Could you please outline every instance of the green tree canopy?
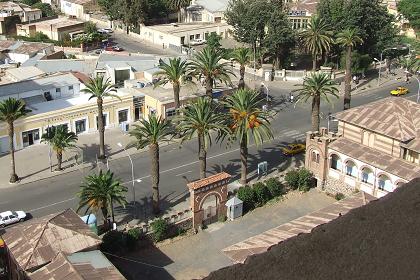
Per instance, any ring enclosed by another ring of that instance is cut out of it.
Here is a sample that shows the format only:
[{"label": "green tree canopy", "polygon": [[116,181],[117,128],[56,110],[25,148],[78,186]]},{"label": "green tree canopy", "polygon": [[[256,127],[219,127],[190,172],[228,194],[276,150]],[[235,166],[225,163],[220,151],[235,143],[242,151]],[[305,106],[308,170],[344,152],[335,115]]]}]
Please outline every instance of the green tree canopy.
[{"label": "green tree canopy", "polygon": [[399,12],[409,21],[411,26],[416,30],[420,30],[420,0],[402,0],[398,3],[397,7]]},{"label": "green tree canopy", "polygon": [[56,14],[56,12],[52,9],[50,4],[46,3],[44,3],[38,2],[34,4],[30,7],[40,9],[42,12],[42,16],[44,17],[48,17],[55,16]]}]

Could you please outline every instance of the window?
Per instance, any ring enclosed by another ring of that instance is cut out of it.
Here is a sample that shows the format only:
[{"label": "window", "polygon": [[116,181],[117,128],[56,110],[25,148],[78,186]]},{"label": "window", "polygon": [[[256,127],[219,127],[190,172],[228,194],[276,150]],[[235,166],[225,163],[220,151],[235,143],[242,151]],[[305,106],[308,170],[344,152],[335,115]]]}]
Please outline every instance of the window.
[{"label": "window", "polygon": [[81,120],[75,121],[75,125],[76,133],[77,134],[81,133],[86,132],[86,119]]},{"label": "window", "polygon": [[189,40],[190,38],[190,41],[194,40],[194,35],[190,35]]},{"label": "window", "polygon": [[122,122],[127,122],[128,120],[128,109],[124,109],[126,110],[122,110],[118,111],[118,118],[119,124],[124,123]]},{"label": "window", "polygon": [[32,145],[41,138],[40,137],[39,129],[34,129],[36,130],[33,130],[22,132],[23,146],[26,147]]},{"label": "window", "polygon": [[49,133],[52,128],[55,127],[65,127],[65,128],[68,132],[68,124],[61,124],[57,125],[52,125],[48,127],[47,126],[46,132]]},{"label": "window", "polygon": [[196,34],[195,37],[195,39],[200,39],[201,35],[200,37],[200,34]]},{"label": "window", "polygon": [[366,167],[362,169],[362,176],[361,180],[364,184],[365,183],[372,185],[374,184],[374,175],[371,169]]},{"label": "window", "polygon": [[319,163],[319,153],[315,152],[317,151],[312,151],[312,161],[318,163]]},{"label": "window", "polygon": [[353,161],[349,161],[351,160],[347,161],[346,166],[346,175],[354,177],[357,177],[357,170],[356,166]]},{"label": "window", "polygon": [[384,175],[380,175],[378,179],[378,187],[380,190],[384,190],[389,192],[393,191],[393,186],[391,181],[388,176]]},{"label": "window", "polygon": [[56,88],[56,93],[60,93],[61,92],[61,88]]},{"label": "window", "polygon": [[176,115],[176,110],[173,108],[169,108],[171,109],[166,109],[166,117],[171,117]]},{"label": "window", "polygon": [[71,86],[70,87],[69,85],[68,90],[73,90],[73,85]]},{"label": "window", "polygon": [[338,155],[333,154],[331,157],[331,163],[330,167],[333,169],[341,171],[342,166],[341,161],[341,160]]},{"label": "window", "polygon": [[48,92],[44,92],[44,94],[43,94],[45,99],[48,101],[54,100],[53,99],[49,91]]}]

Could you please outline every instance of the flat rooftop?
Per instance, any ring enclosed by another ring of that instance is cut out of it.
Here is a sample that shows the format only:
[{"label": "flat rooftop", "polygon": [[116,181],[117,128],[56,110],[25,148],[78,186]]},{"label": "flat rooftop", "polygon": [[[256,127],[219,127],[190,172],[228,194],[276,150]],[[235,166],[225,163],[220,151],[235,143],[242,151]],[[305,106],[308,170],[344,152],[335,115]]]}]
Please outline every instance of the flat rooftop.
[{"label": "flat rooftop", "polygon": [[191,31],[196,31],[213,27],[229,26],[228,25],[227,23],[204,23],[206,22],[199,23],[193,22],[195,23],[177,23],[176,25],[172,24],[163,24],[150,26],[146,26],[147,28],[161,32],[169,34],[177,35],[175,34]]},{"label": "flat rooftop", "polygon": [[27,27],[35,25],[35,26],[39,27],[43,27],[50,28],[50,27],[57,28],[71,27],[72,26],[84,24],[84,22],[72,19],[70,19],[66,17],[60,17],[54,19],[46,20],[33,23],[24,24],[20,25],[23,27]]}]

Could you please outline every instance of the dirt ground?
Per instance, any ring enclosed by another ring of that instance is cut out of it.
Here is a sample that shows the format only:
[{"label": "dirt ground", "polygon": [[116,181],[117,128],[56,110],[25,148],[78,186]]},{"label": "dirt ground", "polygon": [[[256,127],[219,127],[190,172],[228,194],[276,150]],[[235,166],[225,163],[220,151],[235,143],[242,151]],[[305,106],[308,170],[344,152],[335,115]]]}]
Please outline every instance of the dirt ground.
[{"label": "dirt ground", "polygon": [[213,272],[205,279],[209,280],[240,279],[285,279],[289,280],[298,279],[397,279],[420,279],[420,177],[407,184],[395,192],[388,195],[380,200],[374,201],[363,207],[351,211],[347,214],[327,224],[317,227],[310,233],[297,236],[275,246],[265,253],[251,257],[243,264],[236,265]]}]

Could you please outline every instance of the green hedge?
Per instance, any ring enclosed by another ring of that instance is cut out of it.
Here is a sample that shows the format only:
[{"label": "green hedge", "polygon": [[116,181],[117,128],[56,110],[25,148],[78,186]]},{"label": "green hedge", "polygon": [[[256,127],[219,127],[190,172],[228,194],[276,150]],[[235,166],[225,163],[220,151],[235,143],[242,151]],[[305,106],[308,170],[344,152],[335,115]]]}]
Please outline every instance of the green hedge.
[{"label": "green hedge", "polygon": [[272,197],[276,197],[282,195],[284,192],[284,187],[280,181],[276,178],[270,178],[265,182],[268,189],[271,194]]},{"label": "green hedge", "polygon": [[161,240],[165,239],[168,229],[168,225],[164,219],[160,218],[152,222],[151,226],[153,231],[153,238],[155,242],[161,241]]},{"label": "green hedge", "polygon": [[115,231],[113,230],[106,233],[103,238],[101,246],[101,250],[109,253],[113,253],[118,252],[124,248],[125,248],[126,244],[126,240],[123,232]]},{"label": "green hedge", "polygon": [[298,189],[300,191],[306,192],[310,190],[310,188],[314,187],[314,178],[312,172],[304,168],[303,168],[296,170],[292,170],[287,173],[285,177],[285,180],[287,184],[290,188],[294,190]]},{"label": "green hedge", "polygon": [[262,206],[268,202],[272,197],[270,192],[265,184],[261,182],[257,182],[259,183],[254,184],[252,188],[254,192],[255,205],[258,207]]},{"label": "green hedge", "polygon": [[252,188],[248,186],[243,186],[245,187],[240,187],[237,193],[238,198],[243,201],[243,203],[244,211],[248,211],[254,209],[255,207],[255,197],[254,192]]}]

